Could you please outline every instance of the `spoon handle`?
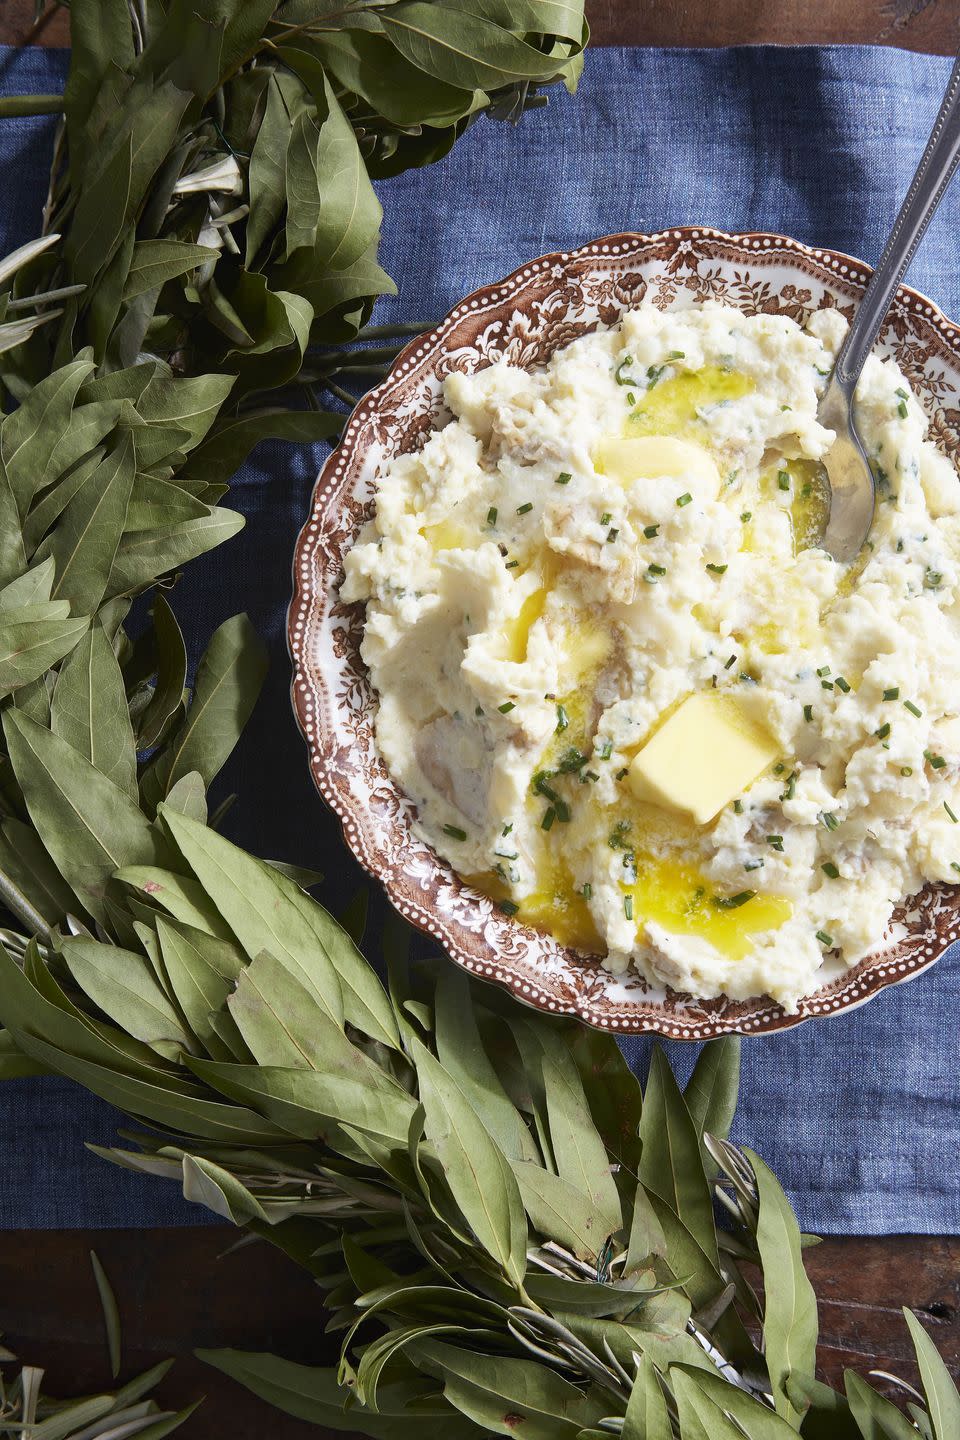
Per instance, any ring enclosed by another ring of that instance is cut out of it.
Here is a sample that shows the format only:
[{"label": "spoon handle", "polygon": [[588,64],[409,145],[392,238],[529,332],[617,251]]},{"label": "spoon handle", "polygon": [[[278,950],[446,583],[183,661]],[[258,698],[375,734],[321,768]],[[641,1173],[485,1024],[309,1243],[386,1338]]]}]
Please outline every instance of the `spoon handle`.
[{"label": "spoon handle", "polygon": [[911,262],[929,223],[960,161],[960,61],[959,57],[953,68],[944,98],[919,165],[877,266],[836,360],[834,377],[842,392],[850,399],[860,374],[877,338],[896,290]]}]

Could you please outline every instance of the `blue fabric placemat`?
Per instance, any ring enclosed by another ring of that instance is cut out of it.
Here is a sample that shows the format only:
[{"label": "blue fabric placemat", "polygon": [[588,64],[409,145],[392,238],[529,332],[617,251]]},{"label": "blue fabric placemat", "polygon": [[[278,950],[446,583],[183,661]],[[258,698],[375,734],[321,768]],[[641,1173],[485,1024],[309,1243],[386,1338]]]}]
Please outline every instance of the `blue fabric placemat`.
[{"label": "blue fabric placemat", "polygon": [[[571,248],[604,233],[695,223],[735,230],[772,229],[875,260],[919,156],[949,72],[949,61],[885,49],[851,47],[707,51],[601,50],[590,52],[578,96],[554,90],[549,107],[526,116],[517,130],[481,120],[442,163],[381,185],[385,214],[382,261],[401,291],[377,311],[381,321],[439,318],[466,292],[548,249]],[[763,1153],[789,1190],[805,1229],[827,1233],[951,1232],[960,1230],[957,1018],[960,951],[911,983],[885,992],[865,1008],[746,1044],[737,1137]],[[309,779],[301,742],[290,715],[284,628],[292,550],[322,453],[265,444],[236,479],[230,502],[248,514],[248,528],[229,546],[193,564],[171,598],[196,654],[219,620],[245,607],[271,647],[272,669],[263,699],[222,787],[242,794],[229,823],[233,837],[259,853],[319,867],[337,906],[362,883]],[[171,1185],[113,1170],[84,1151],[83,1140],[110,1143],[118,1114],[68,1083],[53,1079],[0,1084],[0,1226],[29,1228],[199,1223],[205,1212],[182,1201]],[[0,254],[34,235],[44,193],[51,129],[47,121],[1,122]],[[960,313],[960,184],[942,204],[909,278],[955,317]],[[66,74],[63,52],[0,51],[0,93],[56,90]],[[691,1047],[670,1046],[671,1058],[684,1075],[695,1058]],[[643,1072],[649,1051],[644,1042],[629,1040],[629,1058]]]}]

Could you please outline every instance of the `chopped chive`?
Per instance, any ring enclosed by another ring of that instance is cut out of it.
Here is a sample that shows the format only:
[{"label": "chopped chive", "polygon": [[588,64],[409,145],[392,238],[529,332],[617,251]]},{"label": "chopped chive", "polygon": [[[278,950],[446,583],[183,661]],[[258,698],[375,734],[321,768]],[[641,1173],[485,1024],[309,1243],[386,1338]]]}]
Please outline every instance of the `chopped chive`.
[{"label": "chopped chive", "polygon": [[899,416],[903,419],[907,418],[908,412],[907,404],[905,399],[901,399],[899,402],[897,407]]},{"label": "chopped chive", "polygon": [[503,900],[499,903],[499,907],[503,913],[509,916],[516,915],[519,909],[519,905],[513,901],[507,900]]},{"label": "chopped chive", "polygon": [[561,485],[566,485],[571,481],[572,477],[571,473],[567,472],[561,472],[556,478],[555,483]]},{"label": "chopped chive", "polygon": [[625,368],[633,364],[633,356],[627,355],[621,361],[616,368],[614,377],[617,384],[621,386],[627,386],[639,383],[630,377],[624,378],[622,373]]},{"label": "chopped chive", "polygon": [[630,821],[618,821],[608,836],[608,844],[610,848],[615,850],[627,848],[626,842],[631,826]]},{"label": "chopped chive", "polygon": [[820,868],[829,878],[834,879],[839,878],[840,874],[838,867],[833,862],[829,861],[821,864]]},{"label": "chopped chive", "polygon": [[836,815],[832,812],[819,812],[818,818],[828,831],[833,831],[837,829],[840,823]]},{"label": "chopped chive", "polygon": [[626,397],[628,405],[633,406],[636,404],[636,397],[633,391],[628,391]]},{"label": "chopped chive", "polygon": [[481,705],[477,705],[475,708],[475,715],[479,717],[483,715],[483,709]]},{"label": "chopped chive", "polygon": [[824,666],[817,669],[816,673],[818,677],[822,677],[830,675],[830,666]]},{"label": "chopped chive", "polygon": [[507,714],[515,708],[515,702],[510,701],[508,700],[497,707],[500,714]]},{"label": "chopped chive", "polygon": [[808,498],[812,493],[812,486],[809,482],[805,482],[802,486],[800,492],[801,498]]},{"label": "chopped chive", "polygon": [[655,366],[652,365],[647,368],[647,390],[652,389],[659,381],[666,366],[665,365]]},{"label": "chopped chive", "polygon": [[831,691],[834,687],[834,683],[830,680],[824,678],[821,682],[821,686],[824,690]]},{"label": "chopped chive", "polygon": [[785,766],[782,762],[778,762],[774,767],[774,773],[778,775],[784,773]]},{"label": "chopped chive", "polygon": [[624,913],[627,920],[633,920],[633,897],[628,895],[624,897]]},{"label": "chopped chive", "polygon": [[707,563],[705,567],[707,571],[720,575],[724,574],[728,568],[727,564],[720,565],[713,563]]},{"label": "chopped chive", "polygon": [[616,772],[615,773],[615,781],[621,781],[628,773],[628,767],[624,767]]},{"label": "chopped chive", "polygon": [[607,542],[610,543],[615,542],[619,534],[619,528],[612,528],[608,531],[607,538]]},{"label": "chopped chive", "polygon": [[891,726],[889,722],[885,723],[874,732],[875,737],[881,740],[885,740],[891,732]]},{"label": "chopped chive", "polygon": [[588,769],[585,773],[585,778],[587,782],[594,783],[598,782],[600,777],[598,773]]},{"label": "chopped chive", "polygon": [[740,519],[742,523],[748,523],[752,518],[752,511],[745,511],[740,514]]},{"label": "chopped chive", "polygon": [[944,768],[947,762],[944,757],[929,750],[923,750],[924,757],[935,771]]},{"label": "chopped chive", "polygon": [[613,746],[612,740],[604,740],[601,744],[597,753],[599,760],[607,760],[611,757]]},{"label": "chopped chive", "polygon": [[678,497],[676,502],[677,507],[682,508],[692,502],[692,495],[688,492],[686,492]]},{"label": "chopped chive", "polygon": [[794,798],[796,788],[797,772],[793,771],[788,778],[784,792],[779,796],[780,800],[789,800]]},{"label": "chopped chive", "polygon": [[467,834],[462,828],[449,824],[444,824],[442,828],[445,834],[458,841],[465,841],[467,838]]},{"label": "chopped chive", "polygon": [[668,353],[666,357],[667,361],[672,361],[685,358],[685,352],[674,350]]},{"label": "chopped chive", "polygon": [[923,583],[925,588],[936,590],[941,586],[943,579],[943,574],[928,567],[926,570]]},{"label": "chopped chive", "polygon": [[566,710],[562,704],[557,704],[556,709],[557,722],[556,720],[555,733],[559,733],[569,727],[569,719]]},{"label": "chopped chive", "polygon": [[780,489],[784,491],[789,490],[790,486],[790,476],[788,471],[784,470],[779,470],[777,476],[779,490]]},{"label": "chopped chive", "polygon": [[960,873],[960,865],[956,862],[951,862],[951,868]]},{"label": "chopped chive", "polygon": [[522,515],[530,512],[533,508],[533,502],[527,502],[517,507],[516,514]]},{"label": "chopped chive", "polygon": [[545,831],[549,831],[557,817],[557,811],[552,805],[546,811],[541,822],[541,829]]},{"label": "chopped chive", "polygon": [[503,826],[501,833],[502,836],[506,836],[512,831],[513,827],[513,822],[509,822]]},{"label": "chopped chive", "polygon": [[516,560],[512,560],[505,564],[505,569],[510,570],[519,567],[520,562]]},{"label": "chopped chive", "polygon": [[730,656],[728,660],[725,662],[724,669],[729,670],[735,663],[737,658],[735,654]]},{"label": "chopped chive", "polygon": [[590,899],[592,896],[592,885],[588,882],[582,886],[581,893],[584,899]]},{"label": "chopped chive", "polygon": [[734,801],[733,807],[735,814],[743,814],[743,806],[742,802],[739,798]]},{"label": "chopped chive", "polygon": [[754,898],[757,892],[753,890],[746,890],[729,897],[712,897],[713,906],[723,909],[733,909],[741,907]]},{"label": "chopped chive", "polygon": [[743,867],[745,871],[752,871],[762,867],[764,863],[763,859],[759,859],[745,862]]},{"label": "chopped chive", "polygon": [[949,804],[946,801],[942,803],[944,809],[950,819],[954,824],[958,823],[958,817]]},{"label": "chopped chive", "polygon": [[803,715],[806,722],[812,722],[813,718],[813,707],[810,703],[803,706]]},{"label": "chopped chive", "polygon": [[782,835],[766,835],[766,841],[774,850],[782,853],[784,848]]},{"label": "chopped chive", "polygon": [[891,701],[899,698],[899,687],[891,687],[891,688],[884,690],[882,697],[883,701]]},{"label": "chopped chive", "polygon": [[487,522],[488,526],[493,527],[496,525],[498,513],[497,507],[490,507],[487,513]]},{"label": "chopped chive", "polygon": [[899,397],[906,400],[908,397],[908,392],[901,387],[899,387],[895,390],[895,394]]},{"label": "chopped chive", "polygon": [[904,777],[908,777],[912,776],[913,772],[912,767],[908,766],[903,766],[900,770],[900,774]]},{"label": "chopped chive", "polygon": [[849,693],[851,688],[848,682],[841,676],[837,676],[834,682],[837,688],[844,694]]},{"label": "chopped chive", "polygon": [[826,948],[833,948],[833,938],[826,932],[821,930],[816,932],[815,938]]},{"label": "chopped chive", "polygon": [[904,701],[904,706],[911,713],[918,718],[922,716],[922,712],[920,708],[915,705],[912,701]]},{"label": "chopped chive", "polygon": [[652,563],[647,567],[649,575],[662,576],[666,574],[666,568],[656,564]]},{"label": "chopped chive", "polygon": [[659,534],[659,524],[652,524],[644,527],[643,533],[646,538],[653,538]]},{"label": "chopped chive", "polygon": [[612,518],[611,512],[603,512],[600,519],[600,525],[609,525]]}]

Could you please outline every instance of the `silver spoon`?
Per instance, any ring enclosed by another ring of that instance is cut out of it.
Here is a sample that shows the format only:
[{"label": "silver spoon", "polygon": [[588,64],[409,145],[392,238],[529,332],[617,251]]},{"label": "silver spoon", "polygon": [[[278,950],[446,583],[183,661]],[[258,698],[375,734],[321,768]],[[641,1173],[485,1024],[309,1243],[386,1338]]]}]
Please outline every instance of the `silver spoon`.
[{"label": "silver spoon", "polygon": [[829,481],[830,511],[822,545],[837,561],[847,562],[858,556],[873,521],[876,502],[876,482],[854,422],[853,399],[857,382],[882,326],[894,294],[910,264],[929,223],[960,162],[960,58],[954,65],[940,110],[918,168],[873,276],[838,354],[819,407],[818,418],[825,427],[836,432],[836,438],[823,461]]}]

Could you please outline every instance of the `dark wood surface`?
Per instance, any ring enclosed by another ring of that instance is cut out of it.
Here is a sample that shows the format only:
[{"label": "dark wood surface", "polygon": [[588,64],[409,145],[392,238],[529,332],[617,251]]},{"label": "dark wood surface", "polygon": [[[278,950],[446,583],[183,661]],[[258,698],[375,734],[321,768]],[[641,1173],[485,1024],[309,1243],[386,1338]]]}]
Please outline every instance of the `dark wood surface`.
[{"label": "dark wood surface", "polygon": [[[178,1359],[160,1394],[175,1406],[205,1394],[209,1400],[182,1432],[186,1440],[318,1439],[319,1429],[283,1417],[192,1357],[195,1346],[268,1349],[308,1363],[329,1359],[318,1294],[309,1279],[266,1245],[220,1257],[234,1238],[228,1229],[25,1232],[0,1233],[0,1333],[25,1359],[48,1367],[50,1389],[68,1394],[96,1389],[110,1382],[88,1252],[95,1247],[116,1288],[124,1324],[124,1377],[171,1354]],[[960,1239],[887,1238],[835,1238],[808,1253],[808,1267],[820,1296],[822,1331],[820,1361],[824,1377],[837,1382],[845,1366],[885,1369],[915,1380],[900,1307],[905,1304],[919,1312],[949,1364],[960,1375]],[[595,44],[714,45],[761,43],[882,43],[947,55],[960,45],[960,0],[709,0],[587,0]],[[35,26],[33,0],[0,0],[0,43],[68,44],[65,12],[52,10]]]},{"label": "dark wood surface", "polygon": [[[0,1326],[5,1343],[30,1362],[47,1366],[50,1393],[77,1393],[105,1387],[110,1381],[98,1302],[90,1271],[89,1250],[95,1248],[115,1288],[122,1319],[124,1379],[170,1355],[177,1359],[159,1394],[171,1406],[181,1406],[205,1394],[207,1401],[181,1432],[185,1440],[318,1440],[333,1432],[283,1417],[192,1356],[197,1347],[271,1350],[304,1363],[330,1363],[334,1357],[324,1335],[321,1296],[310,1280],[282,1255],[263,1244],[226,1255],[236,1232],[219,1227],[144,1231],[9,1232],[0,1235]],[[906,1304],[920,1315],[954,1373],[960,1375],[960,1239],[887,1238],[883,1239],[832,1239],[807,1252],[808,1269],[821,1301],[820,1368],[824,1378],[839,1385],[844,1368],[890,1370],[914,1384],[917,1378],[900,1306]]]}]

